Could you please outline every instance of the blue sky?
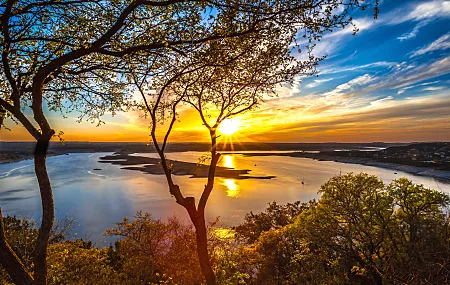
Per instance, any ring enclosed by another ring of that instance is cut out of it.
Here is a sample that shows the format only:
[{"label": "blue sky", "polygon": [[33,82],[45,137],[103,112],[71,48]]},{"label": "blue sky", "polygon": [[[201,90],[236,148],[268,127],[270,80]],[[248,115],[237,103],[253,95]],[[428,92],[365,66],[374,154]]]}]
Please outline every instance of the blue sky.
[{"label": "blue sky", "polygon": [[294,87],[283,88],[279,94],[281,98],[268,100],[265,110],[279,115],[271,118],[277,120],[277,128],[272,128],[271,136],[276,132],[278,140],[285,141],[415,141],[450,140],[450,1],[385,1],[380,2],[380,14],[377,20],[373,20],[371,11],[355,13],[355,23],[360,30],[355,36],[351,36],[351,28],[326,35],[316,48],[316,55],[329,55],[320,65],[318,77],[306,78],[298,78]]}]

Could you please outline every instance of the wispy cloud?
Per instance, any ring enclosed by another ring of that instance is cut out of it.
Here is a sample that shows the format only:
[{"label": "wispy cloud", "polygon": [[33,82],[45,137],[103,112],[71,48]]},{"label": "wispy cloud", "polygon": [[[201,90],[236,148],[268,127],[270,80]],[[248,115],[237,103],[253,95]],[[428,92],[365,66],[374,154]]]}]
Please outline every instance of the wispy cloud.
[{"label": "wispy cloud", "polygon": [[433,87],[427,87],[422,89],[422,91],[434,91],[441,90],[445,88],[444,86],[437,86]]},{"label": "wispy cloud", "polygon": [[344,72],[362,70],[366,70],[374,68],[385,67],[394,67],[398,65],[399,64],[395,62],[379,61],[380,62],[375,62],[367,64],[351,66],[346,66],[342,67],[336,66],[326,66],[322,67],[319,73],[320,74],[331,74]]},{"label": "wispy cloud", "polygon": [[389,75],[389,80],[383,85],[388,88],[401,88],[413,84],[437,77],[437,76],[444,75],[450,73],[450,55],[441,59],[427,63],[422,64],[410,69],[406,70],[399,70],[394,73]]},{"label": "wispy cloud", "polygon": [[376,80],[376,77],[372,76],[368,74],[364,74],[364,75],[358,77],[351,80],[346,83],[338,85],[335,90],[340,91],[342,91],[353,88],[354,87],[366,85]]},{"label": "wispy cloud", "polygon": [[307,88],[313,88],[319,86],[320,84],[334,80],[336,78],[329,78],[325,79],[316,79],[312,82],[304,86]]},{"label": "wispy cloud", "polygon": [[450,1],[444,0],[435,0],[433,1],[423,1],[413,2],[404,6],[399,7],[391,12],[386,14],[384,18],[387,24],[398,24],[409,21],[419,21],[450,17]]},{"label": "wispy cloud", "polygon": [[427,82],[415,85],[412,85],[404,87],[398,90],[398,92],[397,92],[399,95],[403,93],[407,90],[422,86],[431,85],[439,82],[441,81],[433,81],[431,82]]},{"label": "wispy cloud", "polygon": [[400,39],[398,40],[403,41],[411,39],[416,37],[419,32],[421,28],[428,24],[429,22],[427,19],[426,21],[420,22],[417,24],[415,26],[412,31],[403,34],[396,39]]},{"label": "wispy cloud", "polygon": [[446,17],[450,16],[450,1],[444,1],[431,1],[427,2],[423,1],[424,2],[418,4],[413,10],[409,12],[405,18],[409,20],[418,20],[429,19],[439,17]]},{"label": "wispy cloud", "polygon": [[414,57],[426,54],[427,53],[440,50],[445,50],[450,48],[450,33],[447,33],[439,38],[428,45],[419,49],[412,53],[410,57]]},{"label": "wispy cloud", "polygon": [[370,102],[370,107],[374,107],[378,106],[384,102],[394,99],[393,98],[392,96],[388,96],[384,98],[383,98]]},{"label": "wispy cloud", "polygon": [[[282,124],[271,125],[270,133],[281,141],[288,141],[294,138],[300,138],[304,141],[359,141],[373,141],[382,140],[386,141],[431,140],[450,140],[450,119],[447,112],[450,107],[450,98],[444,95],[435,96],[426,96],[409,99],[396,100],[391,96],[373,101],[365,108],[360,108],[343,112],[323,112],[319,115],[305,114],[301,117],[297,115],[295,108],[283,108]],[[262,115],[265,120],[272,121],[276,112]],[[260,140],[268,140],[260,136]]]}]

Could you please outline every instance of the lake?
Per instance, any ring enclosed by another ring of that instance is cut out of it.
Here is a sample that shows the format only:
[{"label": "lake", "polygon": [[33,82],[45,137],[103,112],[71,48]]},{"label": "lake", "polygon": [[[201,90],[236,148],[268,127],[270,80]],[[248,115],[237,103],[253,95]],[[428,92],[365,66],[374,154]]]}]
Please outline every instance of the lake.
[{"label": "lake", "polygon": [[[77,219],[76,236],[90,238],[99,246],[110,243],[111,239],[102,237],[103,232],[125,217],[132,217],[137,211],[142,210],[151,213],[153,217],[165,219],[173,214],[187,221],[188,217],[184,209],[176,203],[169,193],[164,176],[147,174],[137,171],[121,169],[118,165],[98,162],[100,157],[111,153],[71,153],[73,154],[49,157],[47,161],[49,175],[53,186],[56,218],[72,217]],[[241,169],[251,169],[250,174],[254,176],[275,175],[275,179],[248,179],[240,180],[216,178],[215,187],[207,204],[207,218],[213,222],[218,216],[223,225],[234,225],[242,221],[248,211],[258,212],[263,211],[269,202],[285,203],[299,200],[306,201],[320,197],[317,193],[319,187],[331,177],[340,173],[365,172],[379,176],[386,184],[399,177],[407,177],[415,183],[423,184],[427,187],[450,193],[450,185],[438,181],[432,178],[414,175],[403,172],[367,166],[282,156],[247,156],[240,154],[227,153],[222,156],[219,165]],[[32,217],[39,220],[41,208],[37,181],[34,174],[33,161],[29,160],[7,164],[0,164],[0,204],[4,214]],[[198,201],[207,179],[184,176],[175,176],[174,180],[180,187],[185,196],[194,196]],[[197,152],[167,153],[167,158],[196,163],[203,153]],[[143,156],[156,157],[156,154],[137,154]]]}]

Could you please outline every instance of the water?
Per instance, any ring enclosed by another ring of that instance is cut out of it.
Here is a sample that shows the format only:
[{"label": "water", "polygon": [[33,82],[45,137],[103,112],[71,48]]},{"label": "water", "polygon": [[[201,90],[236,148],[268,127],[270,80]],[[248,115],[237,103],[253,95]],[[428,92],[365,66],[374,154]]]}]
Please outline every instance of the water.
[{"label": "water", "polygon": [[[188,217],[184,209],[176,203],[169,193],[164,176],[146,174],[138,171],[124,170],[117,165],[98,163],[99,157],[110,153],[81,153],[49,157],[47,166],[54,193],[56,217],[63,218],[67,216],[76,218],[79,225],[76,229],[78,236],[91,238],[99,245],[110,243],[111,239],[102,236],[103,232],[125,217],[131,217],[139,210],[150,212],[156,218],[165,219],[173,214],[187,221]],[[207,217],[212,222],[219,216],[222,224],[231,225],[239,223],[248,211],[258,212],[263,211],[269,202],[276,201],[281,204],[298,200],[306,201],[318,197],[317,192],[320,186],[331,177],[340,173],[355,172],[365,172],[376,175],[387,183],[399,177],[407,177],[415,183],[421,183],[427,187],[450,193],[450,185],[439,182],[433,178],[418,176],[402,172],[374,167],[281,156],[260,156],[252,157],[239,154],[224,154],[219,165],[241,169],[251,169],[250,175],[275,175],[276,179],[266,180],[250,179],[240,180],[216,178],[215,187],[207,204]],[[39,218],[41,209],[39,191],[34,173],[33,162],[32,160],[0,165],[0,205],[5,214]],[[185,196],[194,196],[198,201],[207,179],[184,176],[175,176],[174,180],[180,187]],[[184,152],[182,153],[168,153],[168,158],[192,162],[197,162],[202,153],[196,152]],[[145,156],[155,156],[155,154],[138,154]],[[92,170],[99,167],[102,170]]]}]

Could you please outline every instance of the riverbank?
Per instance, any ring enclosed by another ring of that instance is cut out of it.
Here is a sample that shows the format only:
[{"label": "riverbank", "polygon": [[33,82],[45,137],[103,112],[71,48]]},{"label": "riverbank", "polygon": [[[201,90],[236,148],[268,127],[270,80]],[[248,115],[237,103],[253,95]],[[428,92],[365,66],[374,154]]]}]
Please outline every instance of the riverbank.
[{"label": "riverbank", "polygon": [[[34,154],[29,152],[20,152],[16,153],[16,152],[11,153],[7,152],[8,153],[0,153],[0,164],[4,164],[18,162],[25,160],[30,160],[34,158]],[[66,154],[68,153],[48,153],[47,155],[48,157],[52,156],[56,156]]]},{"label": "riverbank", "polygon": [[299,152],[285,153],[274,153],[270,152],[262,153],[251,153],[248,152],[240,154],[247,156],[283,156],[305,158],[312,159],[320,161],[330,161],[342,163],[356,164],[376,167],[395,170],[423,176],[432,177],[436,179],[442,180],[443,182],[450,183],[450,171],[439,170],[432,167],[424,167],[401,164],[386,162],[381,162],[373,160],[366,158],[350,157],[346,158],[347,157],[334,156],[326,154],[318,153]]}]

